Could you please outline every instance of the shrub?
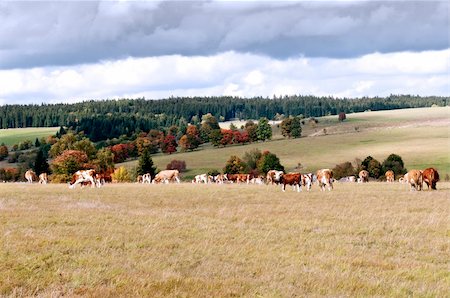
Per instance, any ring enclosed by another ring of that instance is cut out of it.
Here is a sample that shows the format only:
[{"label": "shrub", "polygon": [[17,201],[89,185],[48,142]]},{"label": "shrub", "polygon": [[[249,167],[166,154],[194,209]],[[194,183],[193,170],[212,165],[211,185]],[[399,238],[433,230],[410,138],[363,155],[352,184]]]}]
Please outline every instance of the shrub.
[{"label": "shrub", "polygon": [[404,163],[402,159],[399,155],[395,154],[391,154],[383,161],[382,166],[383,173],[384,173],[389,170],[391,170],[395,173],[396,177],[398,175],[403,175],[408,172],[406,168],[404,168]]},{"label": "shrub", "polygon": [[179,160],[172,160],[168,165],[167,163],[166,169],[169,170],[175,170],[175,169],[179,171],[180,172],[185,172],[186,170],[186,165],[185,161]]},{"label": "shrub", "polygon": [[284,171],[284,167],[280,164],[280,161],[278,157],[274,154],[269,152],[270,151],[264,151],[262,155],[257,164],[257,168],[259,173],[262,174],[266,174],[270,170],[275,170]]},{"label": "shrub", "polygon": [[224,168],[224,173],[232,174],[243,173],[245,170],[247,166],[239,157],[235,156],[231,156],[229,160],[227,162]]},{"label": "shrub", "polygon": [[124,167],[122,166],[118,168],[117,168],[111,176],[113,182],[120,182],[118,183],[125,182],[130,182],[131,180],[128,170]]},{"label": "shrub", "polygon": [[351,176],[355,175],[355,169],[352,164],[351,162],[343,162],[345,163],[337,164],[333,169],[333,175],[335,179],[339,179],[343,177]]}]

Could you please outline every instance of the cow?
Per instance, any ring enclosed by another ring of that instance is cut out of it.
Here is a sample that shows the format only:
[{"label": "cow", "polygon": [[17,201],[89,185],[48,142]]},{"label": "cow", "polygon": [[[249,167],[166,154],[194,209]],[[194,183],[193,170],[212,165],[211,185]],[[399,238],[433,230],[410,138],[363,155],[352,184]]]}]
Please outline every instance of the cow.
[{"label": "cow", "polygon": [[48,177],[47,173],[43,172],[45,173],[41,173],[39,176],[39,184],[47,184],[48,182]]},{"label": "cow", "polygon": [[180,183],[180,174],[178,170],[163,170],[156,174],[155,177],[152,182],[154,184],[163,182],[164,183],[169,183],[169,182],[174,180],[178,183]]},{"label": "cow", "polygon": [[296,188],[298,193],[299,191],[300,193],[302,181],[302,175],[299,173],[289,173],[285,174],[282,174],[280,178],[280,184],[282,184],[282,190],[284,193],[286,185],[291,185],[294,187],[294,191]]},{"label": "cow", "polygon": [[404,184],[404,183],[408,183],[408,174],[406,174],[404,175],[398,179],[399,183]]},{"label": "cow", "polygon": [[427,185],[429,191],[430,187],[431,187],[432,190],[436,190],[436,183],[440,180],[439,175],[436,169],[432,168],[428,168],[422,171],[423,182]]},{"label": "cow", "polygon": [[249,183],[249,179],[250,175],[248,174],[225,174],[226,177],[228,181],[233,182],[231,183],[237,182],[235,183],[246,182],[247,184]]},{"label": "cow", "polygon": [[143,183],[143,175],[138,175],[136,178],[136,183]]},{"label": "cow", "polygon": [[385,175],[386,181],[390,183],[394,182],[395,178],[395,175],[393,171],[391,170],[387,170],[389,171],[386,171]]},{"label": "cow", "polygon": [[69,184],[69,188],[73,189],[74,188],[75,188],[77,184],[82,184],[80,185],[86,184],[86,185],[90,183],[92,188],[95,187],[99,187],[100,185],[98,181],[96,179],[96,173],[94,169],[91,169],[87,170],[80,170],[75,173],[72,178],[72,180]]},{"label": "cow", "polygon": [[29,169],[30,170],[27,170],[24,176],[28,183],[33,183],[33,180],[36,180],[36,174],[33,170]]},{"label": "cow", "polygon": [[264,177],[262,176],[259,176],[251,178],[249,182],[253,184],[257,184],[260,185],[264,184]]},{"label": "cow", "polygon": [[321,190],[321,191],[325,191],[325,187],[327,187],[330,192],[332,188],[333,190],[333,174],[332,170],[328,169],[321,169],[316,172],[317,181]]},{"label": "cow", "polygon": [[216,184],[223,184],[225,180],[226,182],[228,179],[226,174],[219,174],[215,176],[214,175],[214,180]]},{"label": "cow", "polygon": [[[274,183],[278,184],[280,182],[279,180],[281,176],[283,173],[283,171],[271,170],[270,169],[267,173],[266,178],[266,183],[269,184],[269,183],[273,185]],[[276,178],[277,177],[279,178]]]},{"label": "cow", "polygon": [[337,181],[345,183],[347,182],[351,182],[354,183],[356,181],[355,176],[345,176],[347,177],[343,177]]},{"label": "cow", "polygon": [[411,192],[412,191],[415,190],[422,190],[422,186],[423,182],[422,172],[419,170],[414,170],[411,170],[404,176],[407,182],[408,183],[409,183]]},{"label": "cow", "polygon": [[193,181],[191,182],[196,183],[203,183],[207,184],[209,180],[209,176],[206,174],[200,174],[195,176]]},{"label": "cow", "polygon": [[307,173],[309,174],[302,174],[301,180],[302,182],[302,186],[305,186],[308,191],[310,191],[312,186],[313,178],[313,174],[311,173]]},{"label": "cow", "polygon": [[142,183],[144,184],[146,183],[150,184],[151,182],[151,174],[149,173],[145,173],[147,174],[142,175]]},{"label": "cow", "polygon": [[366,170],[362,170],[360,171],[358,176],[359,176],[358,182],[361,183],[365,183],[369,181],[369,172]]}]

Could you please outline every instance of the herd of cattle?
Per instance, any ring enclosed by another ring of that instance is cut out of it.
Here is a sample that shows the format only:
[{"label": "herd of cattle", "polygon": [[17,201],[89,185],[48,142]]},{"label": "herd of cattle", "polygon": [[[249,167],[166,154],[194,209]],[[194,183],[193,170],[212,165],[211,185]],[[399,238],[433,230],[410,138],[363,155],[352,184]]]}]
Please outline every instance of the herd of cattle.
[{"label": "herd of cattle", "polygon": [[[266,176],[255,176],[251,174],[224,174],[212,175],[204,174],[196,175],[191,183],[200,184],[205,184],[214,183],[218,184],[229,183],[264,184],[280,184],[284,192],[287,184],[299,192],[304,188],[308,191],[311,190],[312,184],[316,181],[321,191],[332,190],[335,180],[333,177],[333,171],[329,169],[321,169],[314,174],[312,173],[302,174],[298,172],[290,173],[284,173],[283,171],[269,170]],[[439,175],[436,169],[432,168],[428,168],[424,170],[412,170],[403,176],[399,178],[398,182],[410,184],[410,190],[421,190],[424,182],[429,188],[436,190],[436,184],[439,180]],[[74,188],[79,184],[82,186],[100,187],[106,182],[111,182],[111,177],[97,173],[94,169],[88,170],[79,170],[73,176],[68,188]],[[152,178],[150,174],[139,175],[136,182],[152,184],[173,182],[180,183],[180,174],[178,170],[162,170]],[[358,179],[354,176],[343,177],[338,181],[345,182],[353,182],[364,183],[369,182],[369,171],[363,170],[359,172]],[[38,179],[40,184],[47,184],[48,178],[47,173],[42,173],[37,177],[33,170],[28,170],[25,174],[25,178],[29,184]],[[386,181],[391,183],[395,181],[395,175],[393,171],[389,170],[385,174]]]}]

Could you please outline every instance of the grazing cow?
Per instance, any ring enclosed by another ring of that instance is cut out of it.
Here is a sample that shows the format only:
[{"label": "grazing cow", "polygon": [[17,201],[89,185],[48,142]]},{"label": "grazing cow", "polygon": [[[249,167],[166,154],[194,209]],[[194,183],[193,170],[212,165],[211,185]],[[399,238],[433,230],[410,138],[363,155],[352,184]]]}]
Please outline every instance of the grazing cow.
[{"label": "grazing cow", "polygon": [[28,170],[27,170],[24,176],[28,183],[33,183],[33,180],[36,180],[36,175],[34,171],[30,169]]},{"label": "grazing cow", "polygon": [[413,190],[422,190],[422,186],[423,182],[422,172],[419,170],[410,170],[404,177],[409,184],[411,188],[410,187],[411,192]]},{"label": "grazing cow", "polygon": [[359,178],[358,182],[361,183],[365,183],[369,181],[369,172],[366,170],[361,170],[359,173]]},{"label": "grazing cow", "polygon": [[286,185],[291,185],[294,187],[294,191],[296,187],[297,188],[297,192],[300,192],[300,188],[302,183],[302,175],[299,173],[289,173],[285,174],[282,174],[280,180],[280,184],[282,184],[282,190],[284,193]]},{"label": "grazing cow", "polygon": [[422,171],[423,182],[427,184],[428,190],[431,188],[432,190],[436,190],[436,183],[440,180],[439,175],[436,169],[432,168],[428,168]]},{"label": "grazing cow", "polygon": [[152,183],[162,183],[160,182],[168,183],[171,181],[175,180],[178,183],[180,183],[180,174],[178,170],[165,170],[161,171],[157,174],[156,175]]},{"label": "grazing cow", "polygon": [[390,183],[394,182],[395,178],[395,175],[393,171],[392,170],[388,170],[388,172],[387,170],[385,174],[386,180],[386,181]]},{"label": "grazing cow", "polygon": [[341,182],[345,182],[343,183],[350,182],[354,182],[356,181],[355,176],[345,176],[347,177],[343,177],[337,181]]},{"label": "grazing cow", "polygon": [[96,179],[96,174],[95,170],[91,169],[89,170],[80,170],[75,173],[72,178],[72,180],[69,185],[69,188],[73,189],[74,188],[75,188],[77,184],[91,184],[91,187],[100,187],[99,183]]},{"label": "grazing cow", "polygon": [[262,176],[259,176],[251,178],[249,182],[253,184],[257,184],[260,185],[264,184],[264,177]]},{"label": "grazing cow", "polygon": [[231,183],[237,182],[235,183],[246,182],[247,184],[249,183],[249,179],[250,175],[248,174],[225,174],[226,177],[228,181],[233,182]]},{"label": "grazing cow", "polygon": [[151,174],[149,173],[145,173],[147,174],[142,175],[142,183],[144,184],[146,183],[150,184],[151,182]]},{"label": "grazing cow", "polygon": [[203,183],[207,184],[209,180],[209,178],[207,174],[200,174],[195,176],[193,181],[191,182],[195,183],[200,184],[198,183]]},{"label": "grazing cow", "polygon": [[333,190],[333,174],[332,170],[328,169],[321,169],[316,172],[317,181],[321,190],[321,191],[325,191],[325,187],[328,187],[328,189],[330,192],[332,188]]},{"label": "grazing cow", "polygon": [[266,183],[269,184],[269,183],[273,185],[274,183],[278,184],[280,182],[280,178],[283,173],[283,171],[271,170],[270,169],[267,173],[266,178]]},{"label": "grazing cow", "polygon": [[39,184],[47,184],[48,182],[48,177],[47,173],[41,173],[39,176]]}]

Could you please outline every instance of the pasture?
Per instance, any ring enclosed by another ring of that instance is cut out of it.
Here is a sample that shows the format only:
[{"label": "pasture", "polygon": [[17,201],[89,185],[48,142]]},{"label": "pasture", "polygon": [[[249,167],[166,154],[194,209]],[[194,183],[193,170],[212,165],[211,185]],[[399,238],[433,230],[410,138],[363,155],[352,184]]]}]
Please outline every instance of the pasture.
[{"label": "pasture", "polygon": [[[219,148],[204,147],[197,151],[166,155],[158,154],[153,156],[153,160],[159,169],[165,169],[166,165],[173,159],[184,160],[189,171],[184,175],[188,178],[213,169],[221,171],[231,155],[243,156],[245,152],[255,148],[262,150],[268,150],[276,154],[287,171],[293,171],[299,162],[303,165],[302,172],[311,172],[321,168],[333,168],[337,164],[348,161],[353,162],[355,158],[363,159],[370,155],[381,162],[392,153],[400,154],[407,169],[433,167],[437,168],[443,179],[450,171],[450,107],[431,108],[408,109],[347,114],[347,120],[342,123],[338,123],[337,116],[330,116],[319,118],[319,123],[314,128],[306,124],[303,128],[303,137],[298,139],[282,139],[279,135],[275,135],[272,141]],[[137,161],[133,161],[123,164],[129,168],[136,166]]]},{"label": "pasture", "polygon": [[226,297],[245,296],[256,297],[331,296],[401,296],[448,297],[450,248],[449,239],[450,183],[438,183],[438,191],[409,192],[406,185],[377,182],[365,184],[336,184],[333,192],[320,192],[315,184],[311,192],[296,193],[289,189],[283,194],[278,186],[173,184],[169,185],[111,184],[99,189],[90,188],[69,190],[67,185],[0,184],[0,295],[21,296],[77,296]]},{"label": "pasture", "polygon": [[59,127],[40,127],[38,128],[24,128],[4,129],[0,129],[0,144],[3,143],[8,146],[12,146],[26,140],[29,140],[33,142],[33,145],[36,138],[40,139],[40,138],[49,136],[54,134],[58,131]]}]

